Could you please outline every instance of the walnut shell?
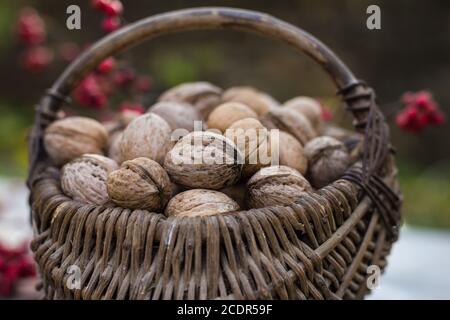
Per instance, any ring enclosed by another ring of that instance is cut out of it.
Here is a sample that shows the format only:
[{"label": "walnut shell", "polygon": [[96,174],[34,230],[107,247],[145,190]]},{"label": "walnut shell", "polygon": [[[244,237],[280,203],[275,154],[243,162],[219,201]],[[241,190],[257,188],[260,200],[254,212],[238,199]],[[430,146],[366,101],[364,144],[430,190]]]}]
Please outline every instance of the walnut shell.
[{"label": "walnut shell", "polygon": [[131,160],[140,157],[146,157],[154,160],[159,163],[163,163],[165,155],[172,145],[171,136],[171,128],[167,122],[164,119],[157,115],[152,113],[147,113],[137,118],[130,123],[124,131],[120,144],[120,158],[122,161]]},{"label": "walnut shell", "polygon": [[237,203],[226,195],[220,192],[211,190],[201,189],[193,189],[181,193],[172,198],[169,202],[165,210],[165,214],[168,216],[182,216],[186,217],[205,216],[237,211],[240,209]]},{"label": "walnut shell", "polygon": [[121,157],[120,145],[123,134],[123,131],[118,131],[110,135],[110,136],[108,144],[108,157],[114,160],[118,163],[120,164],[122,161],[120,157]]},{"label": "walnut shell", "polygon": [[106,146],[108,138],[107,132],[104,126],[95,120],[83,117],[69,117],[53,122],[50,126],[46,128],[44,138],[44,145],[47,152],[56,165],[62,165],[86,153],[95,154],[103,154],[103,151]]},{"label": "walnut shell", "polygon": [[269,129],[278,129],[289,133],[295,137],[299,141],[304,145],[310,140],[316,137],[316,133],[312,126],[310,122],[306,117],[299,113],[294,110],[286,108],[273,108],[262,116],[260,120],[262,124],[266,126]]},{"label": "walnut shell", "polygon": [[188,188],[204,188],[217,190],[229,185],[234,184],[240,177],[244,159],[241,153],[232,141],[218,134],[207,132],[196,131],[189,134],[180,139],[170,151],[165,158],[164,167],[167,171],[172,181]]},{"label": "walnut shell", "polygon": [[278,104],[272,97],[253,88],[249,87],[232,87],[224,92],[222,96],[222,100],[226,102],[239,102],[245,104],[258,114],[259,116],[265,113],[271,108],[278,105]]},{"label": "walnut shell", "polygon": [[338,140],[327,136],[322,136],[314,139],[305,145],[304,151],[307,158],[309,166],[307,176],[314,187],[321,188],[336,180],[345,173],[350,163],[350,157],[344,144]]},{"label": "walnut shell", "polygon": [[292,168],[284,166],[272,166],[263,168],[256,173],[247,183],[247,203],[250,208],[257,208],[280,205],[288,205],[294,203],[302,193],[313,191],[308,181],[296,170]]},{"label": "walnut shell", "polygon": [[249,118],[245,118],[235,122],[226,130],[225,135],[227,138],[234,142],[234,143],[244,155],[245,161],[243,168],[242,175],[245,177],[251,176],[262,167],[271,165],[270,141],[269,132],[257,119]]},{"label": "walnut shell", "polygon": [[118,165],[114,160],[99,155],[91,154],[86,154],[70,162],[63,167],[61,173],[61,186],[64,193],[75,200],[96,205],[102,205],[107,203],[109,199],[106,182],[109,173],[117,169]]},{"label": "walnut shell", "polygon": [[217,129],[223,132],[232,124],[237,121],[242,119],[249,118],[257,118],[257,114],[251,109],[247,106],[241,103],[237,102],[227,102],[216,107],[211,113],[208,118],[207,122],[208,128],[213,129]]},{"label": "walnut shell", "polygon": [[280,107],[280,102],[278,101],[274,98],[268,94],[260,91],[260,99],[262,99],[269,107],[269,109],[276,108]]},{"label": "walnut shell", "polygon": [[[185,129],[190,132],[194,130],[194,121],[202,121],[202,116],[192,105],[185,103],[173,101],[165,101],[163,102],[159,102],[150,107],[149,112],[156,114],[163,118],[170,126],[172,130],[181,129]],[[199,130],[203,129],[202,128],[201,122]]]},{"label": "walnut shell", "polygon": [[284,108],[289,108],[298,112],[302,114],[309,120],[316,132],[321,132],[323,123],[322,118],[322,108],[320,103],[315,99],[308,97],[303,96],[299,96],[289,100],[284,103]]},{"label": "walnut shell", "polygon": [[[290,134],[280,130],[278,136],[272,135],[271,146],[278,149],[279,165],[284,165],[295,169],[301,173],[302,175],[306,174],[308,162],[306,156],[305,156],[303,147],[299,141],[295,137]],[[278,139],[272,138],[277,137]]]},{"label": "walnut shell", "polygon": [[142,157],[124,162],[119,169],[110,173],[107,180],[107,190],[110,197],[113,202],[121,207],[135,209],[143,209],[151,211],[161,212],[169,200],[172,194],[172,186],[169,177],[163,168],[156,162],[147,158]]},{"label": "walnut shell", "polygon": [[221,103],[221,97],[222,89],[207,82],[192,82],[178,85],[164,92],[157,101],[169,101],[184,102],[193,105],[202,116],[206,119],[211,111],[218,105]]}]

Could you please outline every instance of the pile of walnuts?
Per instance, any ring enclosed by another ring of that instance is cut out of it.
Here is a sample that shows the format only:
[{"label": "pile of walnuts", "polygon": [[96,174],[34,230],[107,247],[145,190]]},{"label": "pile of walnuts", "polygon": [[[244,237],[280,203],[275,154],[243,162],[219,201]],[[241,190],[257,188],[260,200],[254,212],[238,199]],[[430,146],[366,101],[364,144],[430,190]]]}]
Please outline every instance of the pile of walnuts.
[{"label": "pile of walnuts", "polygon": [[66,195],[76,201],[96,205],[117,206],[163,213],[167,216],[190,216],[209,215],[261,207],[292,204],[302,193],[313,192],[339,178],[355,159],[362,140],[360,136],[323,122],[321,105],[314,99],[306,97],[297,97],[281,104],[265,93],[250,87],[234,87],[224,91],[208,82],[196,82],[179,85],[163,93],[155,104],[144,114],[122,113],[108,126],[88,118],[72,116],[57,120],[46,129],[44,139],[45,148],[54,165],[61,167],[61,188]]}]

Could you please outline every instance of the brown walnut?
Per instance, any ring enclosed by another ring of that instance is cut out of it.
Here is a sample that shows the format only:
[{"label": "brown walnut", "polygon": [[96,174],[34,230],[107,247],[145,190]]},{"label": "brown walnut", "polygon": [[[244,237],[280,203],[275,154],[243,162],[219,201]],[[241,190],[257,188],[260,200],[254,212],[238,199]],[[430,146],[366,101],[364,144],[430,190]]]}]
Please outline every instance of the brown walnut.
[{"label": "brown walnut", "polygon": [[160,96],[159,101],[172,101],[189,103],[195,107],[202,116],[206,119],[211,111],[218,105],[221,103],[221,97],[222,89],[207,82],[192,82],[190,83],[184,83],[174,87],[166,91]]},{"label": "brown walnut", "polygon": [[163,168],[156,162],[148,158],[142,157],[123,162],[119,169],[110,173],[107,182],[107,188],[109,196],[114,203],[124,208],[139,209],[143,209],[157,212],[161,212],[169,200],[172,194],[172,186],[169,177]]},{"label": "brown walnut", "polygon": [[168,153],[165,159],[164,166],[173,182],[188,188],[204,188],[217,190],[229,185],[234,184],[240,177],[243,164],[243,156],[239,150],[232,141],[220,135],[214,133],[197,131],[189,134],[180,139]]},{"label": "brown walnut", "polygon": [[316,133],[308,119],[300,113],[294,110],[286,108],[273,108],[261,117],[260,121],[264,125],[269,129],[278,129],[289,133],[295,137],[299,141],[304,145],[310,140],[316,136]]},{"label": "brown walnut", "polygon": [[344,174],[350,163],[350,156],[344,144],[338,140],[327,136],[322,136],[314,139],[309,142],[306,145],[304,149],[309,164],[307,176],[315,188],[321,188],[334,181]]},{"label": "brown walnut", "polygon": [[114,160],[99,155],[91,154],[86,154],[70,162],[63,167],[61,171],[61,186],[64,193],[75,200],[90,204],[99,205],[106,204],[109,200],[106,181],[110,172],[117,169],[118,165]]},{"label": "brown walnut", "polygon": [[50,157],[56,165],[62,165],[84,154],[102,154],[106,146],[108,138],[107,132],[103,125],[93,119],[82,117],[69,117],[53,122],[50,126],[46,128],[44,136],[44,145],[46,150]]},{"label": "brown walnut", "polygon": [[250,208],[257,208],[280,205],[289,205],[298,199],[298,197],[304,193],[312,191],[312,189],[308,181],[296,170],[292,168],[284,166],[272,166],[263,168],[256,173],[247,183],[247,203]]},{"label": "brown walnut", "polygon": [[171,199],[166,207],[165,214],[170,217],[171,216],[189,217],[200,216],[205,216],[219,214],[236,211],[240,209],[238,204],[232,199],[223,193],[217,191],[202,189],[193,189],[180,193]]},{"label": "brown walnut", "polygon": [[172,145],[171,136],[171,128],[167,122],[164,119],[157,115],[152,113],[147,113],[133,120],[126,128],[120,141],[120,159],[123,161],[130,160],[141,157],[146,157],[156,161],[159,163],[163,163],[165,155]]}]

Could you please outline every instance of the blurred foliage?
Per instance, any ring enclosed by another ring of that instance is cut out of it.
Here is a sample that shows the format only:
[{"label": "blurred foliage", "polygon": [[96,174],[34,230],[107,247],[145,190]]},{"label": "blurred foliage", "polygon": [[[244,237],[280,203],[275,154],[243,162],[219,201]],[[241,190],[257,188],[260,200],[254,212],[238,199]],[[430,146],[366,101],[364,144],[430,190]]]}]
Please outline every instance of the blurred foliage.
[{"label": "blurred foliage", "polygon": [[[2,2],[0,5],[0,39],[3,41],[0,41],[0,49],[7,46],[11,41],[13,37],[12,32],[14,25],[15,13],[15,9],[11,6],[6,4],[6,2]],[[0,50],[0,58],[4,51]]]},{"label": "blurred foliage", "polygon": [[199,45],[199,46],[191,48],[187,50],[175,50],[169,53],[160,52],[162,54],[156,54],[154,59],[149,60],[149,65],[150,69],[155,71],[151,74],[158,80],[158,86],[165,88],[174,86],[184,82],[196,81],[201,78],[201,74],[213,73],[217,71],[221,62],[225,59],[219,52],[217,48],[206,45]]},{"label": "blurred foliage", "polygon": [[416,167],[412,166],[410,162],[400,162],[400,180],[402,191],[404,195],[404,205],[403,210],[405,217],[405,221],[410,224],[439,228],[450,228],[450,165],[447,163],[436,164],[425,170],[420,170]]},{"label": "blurred foliage", "polygon": [[14,112],[14,109],[7,106],[4,103],[0,102],[0,109],[2,110],[0,120],[0,175],[16,176],[17,175],[24,176],[26,171],[27,161],[27,154],[26,137],[28,130],[28,124],[20,113]]}]

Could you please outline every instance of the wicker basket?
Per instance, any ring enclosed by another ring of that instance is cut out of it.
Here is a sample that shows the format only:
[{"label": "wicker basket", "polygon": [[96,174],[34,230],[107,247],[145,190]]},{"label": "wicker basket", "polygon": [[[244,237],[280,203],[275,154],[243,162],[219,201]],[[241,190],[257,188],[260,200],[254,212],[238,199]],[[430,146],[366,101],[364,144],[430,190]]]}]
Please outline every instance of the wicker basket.
[{"label": "wicker basket", "polygon": [[[47,299],[335,299],[361,299],[369,291],[366,283],[368,266],[376,265],[383,269],[392,244],[398,238],[401,199],[387,124],[375,101],[374,92],[362,82],[357,80],[345,65],[322,43],[301,29],[262,13],[228,8],[195,8],[153,16],[127,26],[99,41],[69,66],[43,98],[38,107],[30,142],[30,168],[28,184],[31,191],[30,203],[35,234],[32,249],[42,277],[42,285]],[[339,180],[313,194],[299,196],[298,200],[286,207],[270,207],[213,216],[189,218],[173,217],[146,211],[88,205],[74,201],[63,194],[60,187],[58,168],[51,166],[42,144],[43,129],[56,119],[56,115],[77,83],[103,59],[122,51],[144,40],[179,31],[214,28],[238,29],[278,39],[307,54],[323,67],[333,79],[350,112],[354,115],[355,129],[365,134],[365,145],[360,160]],[[68,271],[75,264],[81,272],[81,288],[71,289],[66,285],[71,275]]]}]

